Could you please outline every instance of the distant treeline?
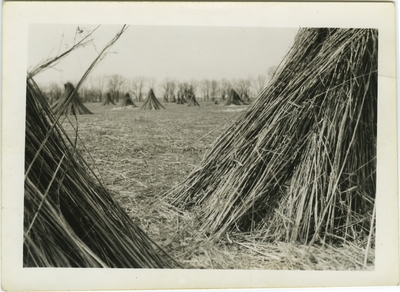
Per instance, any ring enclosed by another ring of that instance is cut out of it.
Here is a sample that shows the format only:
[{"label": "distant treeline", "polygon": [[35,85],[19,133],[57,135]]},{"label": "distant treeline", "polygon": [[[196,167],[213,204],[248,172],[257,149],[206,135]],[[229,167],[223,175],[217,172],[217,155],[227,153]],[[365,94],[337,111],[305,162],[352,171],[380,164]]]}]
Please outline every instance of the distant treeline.
[{"label": "distant treeline", "polygon": [[[159,83],[152,77],[139,76],[131,78],[127,78],[117,74],[96,76],[88,79],[81,87],[79,91],[79,95],[83,102],[102,102],[106,98],[106,94],[109,93],[113,101],[118,102],[128,92],[132,99],[139,102],[143,101],[151,87],[158,98],[163,98],[164,101],[174,101],[179,90],[186,90],[189,88],[195,95],[197,99],[208,101],[213,101],[226,98],[232,88],[241,96],[246,95],[254,98],[265,88],[275,72],[276,67],[270,67],[265,75],[261,74],[255,78],[251,77],[239,79],[205,79],[200,80],[192,79],[189,81],[182,81],[170,78],[166,78]],[[40,86],[51,104],[60,98],[64,90],[63,85],[55,82],[51,82]]]}]

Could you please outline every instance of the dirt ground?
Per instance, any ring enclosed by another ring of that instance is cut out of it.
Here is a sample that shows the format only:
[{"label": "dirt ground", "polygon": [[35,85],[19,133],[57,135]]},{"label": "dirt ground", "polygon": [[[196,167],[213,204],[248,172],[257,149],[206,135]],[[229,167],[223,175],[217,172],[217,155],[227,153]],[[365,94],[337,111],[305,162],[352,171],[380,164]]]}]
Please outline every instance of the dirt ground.
[{"label": "dirt ground", "polygon": [[[350,243],[340,247],[322,246],[306,246],[284,243],[270,243],[260,242],[255,234],[230,234],[216,242],[197,232],[198,222],[195,210],[189,211],[177,210],[167,205],[162,198],[162,194],[184,179],[201,160],[203,155],[246,106],[223,106],[208,102],[200,102],[201,107],[190,107],[173,103],[163,103],[165,110],[147,111],[136,109],[121,109],[115,110],[113,106],[104,106],[99,103],[90,103],[84,104],[95,114],[78,116],[78,124],[73,117],[69,117],[74,125],[78,125],[79,140],[78,149],[106,187],[115,194],[116,199],[132,219],[136,223],[158,244],[186,268],[207,269],[255,269],[288,270],[357,270],[374,268],[374,250],[369,250],[365,264],[365,249]],[[74,137],[71,125],[65,120],[63,126]],[[140,107],[142,103],[134,102]]]}]

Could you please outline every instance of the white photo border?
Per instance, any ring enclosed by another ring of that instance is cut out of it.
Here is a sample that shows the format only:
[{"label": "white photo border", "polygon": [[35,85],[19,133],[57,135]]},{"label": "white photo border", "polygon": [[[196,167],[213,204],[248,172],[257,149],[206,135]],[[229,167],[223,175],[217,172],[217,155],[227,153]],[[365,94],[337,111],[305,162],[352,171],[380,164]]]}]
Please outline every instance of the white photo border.
[{"label": "white photo border", "polygon": [[[2,126],[2,289],[7,290],[96,290],[147,289],[233,288],[374,286],[397,285],[399,281],[399,274],[397,168],[397,126],[395,26],[395,4],[388,2],[321,3],[317,2],[300,3],[217,2],[19,2],[5,2],[3,6],[3,57]],[[379,30],[378,85],[377,198],[376,257],[374,271],[341,271],[337,272],[321,271],[219,270],[172,270],[114,269],[22,268],[23,228],[23,193],[25,121],[25,100],[28,41],[28,26],[34,23],[82,23],[105,24],[156,25],[262,27],[316,27],[375,28]]]}]

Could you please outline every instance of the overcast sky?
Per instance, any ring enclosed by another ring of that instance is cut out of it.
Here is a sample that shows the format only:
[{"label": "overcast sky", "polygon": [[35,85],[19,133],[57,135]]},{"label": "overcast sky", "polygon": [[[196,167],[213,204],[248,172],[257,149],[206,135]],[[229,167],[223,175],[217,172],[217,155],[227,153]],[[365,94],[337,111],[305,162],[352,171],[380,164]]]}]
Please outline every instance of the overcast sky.
[{"label": "overcast sky", "polygon": [[[91,76],[118,74],[128,78],[138,76],[155,77],[158,84],[167,77],[175,78],[181,81],[188,81],[193,78],[199,80],[206,78],[210,79],[235,78],[247,78],[250,74],[253,78],[261,74],[265,75],[269,67],[278,65],[293,43],[297,28],[208,27],[178,26],[130,26],[114,45],[109,53],[93,72]],[[29,26],[28,60],[28,69],[43,60],[63,52],[82,36],[76,34],[77,27],[86,31],[92,30],[98,25],[72,24],[33,24]],[[101,25],[93,34],[94,43],[74,51],[55,67],[39,74],[34,79],[42,85],[52,81],[62,84],[68,81],[77,82],[106,43],[110,41],[122,25]]]}]

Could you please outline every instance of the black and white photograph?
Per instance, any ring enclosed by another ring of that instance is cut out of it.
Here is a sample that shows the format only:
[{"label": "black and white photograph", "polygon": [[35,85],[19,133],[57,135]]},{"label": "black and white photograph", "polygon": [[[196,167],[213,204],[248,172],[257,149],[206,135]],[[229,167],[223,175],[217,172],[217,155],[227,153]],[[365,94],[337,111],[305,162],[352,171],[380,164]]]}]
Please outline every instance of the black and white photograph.
[{"label": "black and white photograph", "polygon": [[[312,24],[256,22],[264,14],[250,5],[244,6],[256,15],[255,20],[245,11],[228,3],[214,6],[210,3],[184,4],[131,3],[126,9],[146,12],[150,20],[158,18],[163,8],[169,16],[161,21],[129,21],[128,13],[106,22],[104,15],[90,20],[80,17],[91,6],[82,6],[76,18],[26,20],[24,45],[25,53],[17,83],[22,94],[12,99],[20,99],[22,115],[18,164],[23,166],[15,195],[20,197],[18,235],[23,241],[17,251],[19,267],[26,273],[102,271],[102,275],[144,276],[143,272],[170,278],[171,284],[145,286],[149,279],[128,288],[174,288],[265,287],[266,280],[256,280],[255,285],[240,284],[226,276],[218,286],[193,284],[188,279],[203,271],[217,277],[218,273],[241,273],[263,279],[262,273],[288,273],[323,272],[334,277],[350,272],[381,275],[382,260],[393,247],[393,273],[398,272],[398,251],[397,160],[380,156],[395,153],[398,133],[384,126],[396,122],[396,86],[382,78],[393,74],[394,42],[388,47],[394,23],[385,24],[381,30],[374,19],[361,25],[318,21]],[[247,18],[249,26],[243,20],[229,24],[216,21],[225,9],[226,13]],[[386,272],[386,278],[375,283],[394,283],[398,277]],[[392,230],[378,232],[381,225],[394,218]],[[395,241],[388,245],[381,235],[391,233]],[[183,21],[166,21],[184,13]],[[212,22],[203,21],[208,8]],[[100,6],[104,14],[113,5]],[[393,186],[381,184],[393,179]],[[97,288],[112,289],[121,287],[103,286]],[[381,207],[385,200],[391,207]],[[386,254],[379,251],[386,245]],[[389,89],[383,98],[384,87]]]}]

